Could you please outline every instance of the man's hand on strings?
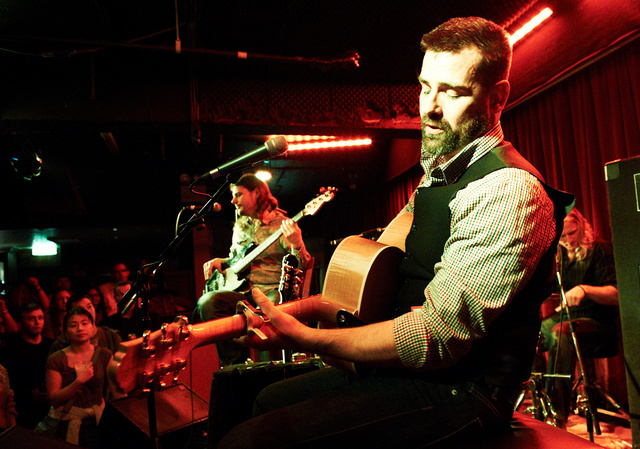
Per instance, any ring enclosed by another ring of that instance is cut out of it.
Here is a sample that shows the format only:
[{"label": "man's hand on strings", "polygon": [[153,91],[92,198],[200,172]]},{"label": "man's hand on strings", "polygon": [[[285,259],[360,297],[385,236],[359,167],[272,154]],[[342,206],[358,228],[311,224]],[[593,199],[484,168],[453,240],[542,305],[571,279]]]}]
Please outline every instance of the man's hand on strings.
[{"label": "man's hand on strings", "polygon": [[278,349],[297,349],[302,350],[300,344],[302,340],[302,334],[308,328],[292,316],[281,311],[258,289],[254,287],[252,294],[257,306],[262,312],[264,316],[269,321],[261,325],[259,330],[268,338],[264,341],[258,336],[253,333],[237,338],[235,341],[244,346],[249,346],[259,350]]},{"label": "man's hand on strings", "polygon": [[212,275],[215,269],[219,272],[223,272],[222,264],[225,263],[225,259],[219,258],[215,258],[208,261],[203,264],[204,278],[206,282]]},{"label": "man's hand on strings", "polygon": [[304,245],[304,243],[301,230],[296,222],[291,219],[282,220],[281,229],[285,238],[294,249],[299,251]]}]

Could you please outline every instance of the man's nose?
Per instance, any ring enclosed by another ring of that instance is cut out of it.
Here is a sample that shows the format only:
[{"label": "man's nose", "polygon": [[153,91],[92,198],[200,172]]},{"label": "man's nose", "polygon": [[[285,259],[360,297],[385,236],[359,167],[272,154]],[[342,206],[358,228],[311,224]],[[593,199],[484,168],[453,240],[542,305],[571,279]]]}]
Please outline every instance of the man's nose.
[{"label": "man's nose", "polygon": [[437,93],[433,92],[429,94],[422,96],[420,104],[422,115],[426,114],[430,118],[436,118],[441,116],[442,110],[438,102]]}]

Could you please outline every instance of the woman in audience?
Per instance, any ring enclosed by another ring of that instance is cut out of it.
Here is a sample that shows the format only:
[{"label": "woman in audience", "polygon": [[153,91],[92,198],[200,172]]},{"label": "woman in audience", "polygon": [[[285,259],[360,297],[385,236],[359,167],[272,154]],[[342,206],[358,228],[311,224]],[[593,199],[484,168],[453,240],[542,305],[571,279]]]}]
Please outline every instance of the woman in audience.
[{"label": "woman in audience", "polygon": [[[112,357],[110,351],[91,344],[91,338],[96,331],[92,315],[85,309],[78,307],[70,310],[65,316],[63,322],[64,331],[70,345],[50,355],[46,365],[46,384],[51,403],[61,417],[62,421],[55,435],[63,438],[68,442],[88,448],[99,447],[98,434],[98,424],[105,406],[105,397],[108,386],[106,379],[106,369]],[[69,411],[62,415],[63,410],[70,400],[73,401]]]}]

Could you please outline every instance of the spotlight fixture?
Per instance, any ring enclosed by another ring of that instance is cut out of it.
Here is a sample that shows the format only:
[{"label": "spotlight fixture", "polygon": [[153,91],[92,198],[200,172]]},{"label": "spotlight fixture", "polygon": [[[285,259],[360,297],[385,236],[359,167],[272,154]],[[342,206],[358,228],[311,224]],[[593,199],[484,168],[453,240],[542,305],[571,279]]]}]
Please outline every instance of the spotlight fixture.
[{"label": "spotlight fixture", "polygon": [[264,170],[260,170],[255,173],[255,175],[256,177],[261,180],[265,182],[269,181],[272,177],[272,174],[268,171]]},{"label": "spotlight fixture", "polygon": [[540,13],[511,35],[509,40],[512,46],[513,45],[531,31],[538,26],[552,15],[553,11],[549,7],[543,9]]},{"label": "spotlight fixture", "polygon": [[372,144],[372,138],[346,138],[339,136],[311,135],[290,135],[285,137],[288,143],[288,150],[291,151],[312,150],[333,149],[347,148],[363,146],[368,146]]}]

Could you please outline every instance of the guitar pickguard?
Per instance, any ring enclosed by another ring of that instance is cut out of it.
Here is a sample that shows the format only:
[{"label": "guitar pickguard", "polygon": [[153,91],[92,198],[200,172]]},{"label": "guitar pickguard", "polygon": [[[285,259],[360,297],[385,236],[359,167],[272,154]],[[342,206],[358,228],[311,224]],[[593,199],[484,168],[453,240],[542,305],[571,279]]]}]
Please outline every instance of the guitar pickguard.
[{"label": "guitar pickguard", "polygon": [[244,258],[250,252],[258,246],[254,243],[250,243],[245,246],[231,259],[227,262],[225,272],[214,271],[209,279],[205,283],[204,293],[223,290],[228,291],[245,291],[248,287],[245,277],[248,271],[248,267],[240,273],[236,273],[233,267],[236,263]]}]

